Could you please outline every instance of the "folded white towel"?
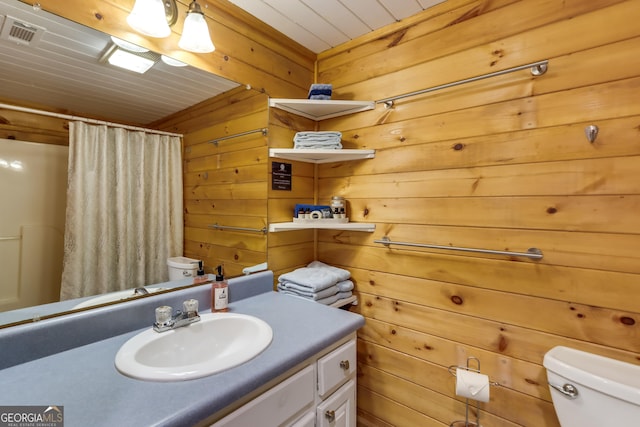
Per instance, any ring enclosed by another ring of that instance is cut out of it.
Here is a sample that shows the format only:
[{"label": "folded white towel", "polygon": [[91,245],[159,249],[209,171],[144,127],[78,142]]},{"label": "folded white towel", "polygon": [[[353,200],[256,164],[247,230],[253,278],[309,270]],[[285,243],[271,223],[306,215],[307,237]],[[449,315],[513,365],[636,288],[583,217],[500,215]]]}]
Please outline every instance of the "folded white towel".
[{"label": "folded white towel", "polygon": [[287,291],[281,291],[281,293],[295,297],[318,303],[324,304],[325,305],[329,305],[334,303],[340,300],[348,298],[352,296],[352,292],[340,292],[328,297],[316,300],[299,295],[299,294]]},{"label": "folded white towel", "polygon": [[337,294],[330,297],[318,300],[316,302],[323,304],[328,305],[332,304],[339,300],[348,298],[352,296],[352,292],[342,292]]},{"label": "folded white towel", "polygon": [[354,289],[354,285],[352,281],[350,280],[346,280],[337,283],[337,286],[340,292],[344,292],[351,291]]},{"label": "folded white towel", "polygon": [[315,268],[303,267],[287,273],[282,274],[278,279],[279,283],[289,282],[304,286],[310,289],[311,291],[316,292],[336,285],[340,280],[336,273],[326,268]]},{"label": "folded white towel", "polygon": [[338,281],[344,281],[350,279],[350,272],[347,270],[332,266],[319,261],[313,261],[306,266],[312,268],[320,268],[328,270],[335,274],[338,278]]},{"label": "folded white towel", "polygon": [[342,136],[341,132],[331,131],[320,131],[318,132],[297,132],[294,137],[294,148],[299,149],[309,148],[318,149],[341,149],[342,147],[341,140]]},{"label": "folded white towel", "polygon": [[315,292],[309,291],[309,288],[305,287],[301,287],[295,284],[288,282],[280,282],[277,286],[279,292],[293,294],[314,300],[318,300],[332,296],[339,292],[339,288],[336,286],[332,286],[328,288]]},{"label": "folded white towel", "polygon": [[334,286],[315,292],[307,286],[291,282],[285,281],[283,282],[279,281],[277,285],[279,290],[285,290],[305,296],[315,296],[320,295],[320,298],[331,295],[338,292],[346,292],[354,290],[354,283],[350,280],[349,280],[339,282]]},{"label": "folded white towel", "polygon": [[339,141],[342,137],[342,133],[337,131],[316,131],[318,132],[310,131],[305,131],[303,132],[297,132],[294,136],[294,140],[333,140],[337,139]]},{"label": "folded white towel", "polygon": [[342,149],[342,143],[328,143],[330,144],[325,143],[309,142],[304,143],[300,142],[294,142],[294,149],[330,149],[337,150]]}]

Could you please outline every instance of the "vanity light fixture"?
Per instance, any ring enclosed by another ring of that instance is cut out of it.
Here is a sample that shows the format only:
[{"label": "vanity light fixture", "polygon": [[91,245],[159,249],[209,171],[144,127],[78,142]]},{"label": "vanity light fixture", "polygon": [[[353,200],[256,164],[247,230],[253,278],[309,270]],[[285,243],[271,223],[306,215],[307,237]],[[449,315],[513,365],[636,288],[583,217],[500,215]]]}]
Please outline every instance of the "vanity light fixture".
[{"label": "vanity light fixture", "polygon": [[135,30],[145,35],[156,38],[164,38],[169,36],[171,32],[170,26],[176,22],[177,18],[177,6],[175,0],[136,0],[133,8],[127,19],[127,23]]},{"label": "vanity light fixture", "polygon": [[[127,19],[128,24],[137,31],[150,37],[161,38],[168,37],[171,33],[170,27],[176,22],[178,13],[176,0],[136,0],[132,10]],[[181,49],[197,53],[209,53],[215,50],[209,31],[204,14],[197,0],[193,0],[190,4],[184,23],[181,37],[178,44]]]},{"label": "vanity light fixture", "polygon": [[197,53],[209,53],[214,51],[215,47],[212,42],[204,14],[196,0],[192,0],[184,23],[182,35],[178,44],[181,49]]}]

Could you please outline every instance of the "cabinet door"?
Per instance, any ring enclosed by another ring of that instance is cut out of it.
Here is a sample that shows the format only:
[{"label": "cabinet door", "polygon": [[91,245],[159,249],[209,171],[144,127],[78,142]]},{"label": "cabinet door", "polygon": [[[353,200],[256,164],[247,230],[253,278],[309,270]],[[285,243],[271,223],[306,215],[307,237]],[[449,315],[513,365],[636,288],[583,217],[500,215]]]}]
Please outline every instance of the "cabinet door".
[{"label": "cabinet door", "polygon": [[352,427],[356,426],[356,395],[355,380],[351,379],[327,399],[318,406],[317,411],[317,418],[316,427]]},{"label": "cabinet door", "polygon": [[284,424],[297,414],[301,413],[304,408],[312,408],[315,398],[314,394],[315,374],[314,366],[308,366],[302,370],[215,423],[213,427],[237,427],[260,426],[278,426]]}]

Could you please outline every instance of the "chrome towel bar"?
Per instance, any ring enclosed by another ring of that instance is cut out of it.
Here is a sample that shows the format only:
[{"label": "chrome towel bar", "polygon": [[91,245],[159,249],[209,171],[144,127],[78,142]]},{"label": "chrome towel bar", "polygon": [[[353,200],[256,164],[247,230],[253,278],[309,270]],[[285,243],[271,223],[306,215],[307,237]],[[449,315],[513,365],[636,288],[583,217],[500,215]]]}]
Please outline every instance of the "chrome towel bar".
[{"label": "chrome towel bar", "polygon": [[514,256],[521,257],[525,257],[538,260],[543,258],[543,254],[541,250],[536,248],[530,248],[525,252],[502,251],[486,249],[470,248],[450,246],[428,244],[392,241],[386,236],[381,239],[373,241],[375,243],[382,244],[388,247],[391,245],[416,247],[425,248],[459,251],[481,253],[496,255]]},{"label": "chrome towel bar", "polygon": [[207,142],[212,143],[217,146],[220,141],[226,140],[259,132],[264,136],[266,136],[268,132],[268,128],[259,128],[261,129],[257,129],[239,133],[222,137],[218,138],[209,141]]},{"label": "chrome towel bar", "polygon": [[485,79],[498,76],[525,69],[530,68],[532,75],[537,76],[544,74],[547,70],[548,66],[548,59],[536,62],[514,67],[490,73],[469,78],[416,91],[383,99],[376,101],[378,104],[383,103],[388,108],[393,106],[394,101],[408,97],[414,96],[435,91],[460,85]]},{"label": "chrome towel bar", "polygon": [[233,226],[229,226],[219,225],[217,223],[215,224],[210,225],[207,227],[219,230],[229,230],[240,231],[259,232],[264,234],[268,231],[266,227],[260,228],[262,229],[255,228],[237,227]]}]

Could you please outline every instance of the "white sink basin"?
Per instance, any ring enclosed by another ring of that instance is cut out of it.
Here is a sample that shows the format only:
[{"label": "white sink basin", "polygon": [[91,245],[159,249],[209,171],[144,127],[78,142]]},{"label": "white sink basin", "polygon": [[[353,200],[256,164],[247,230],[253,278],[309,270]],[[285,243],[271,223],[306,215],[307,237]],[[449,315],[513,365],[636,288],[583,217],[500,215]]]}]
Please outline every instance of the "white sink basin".
[{"label": "white sink basin", "polygon": [[255,317],[236,313],[208,313],[201,315],[200,321],[190,325],[159,333],[150,328],[128,340],[120,349],[116,355],[115,362],[116,368],[125,375],[142,380],[161,381],[180,381],[204,377],[245,363],[262,352],[270,343],[273,335],[271,327],[265,322]]}]

